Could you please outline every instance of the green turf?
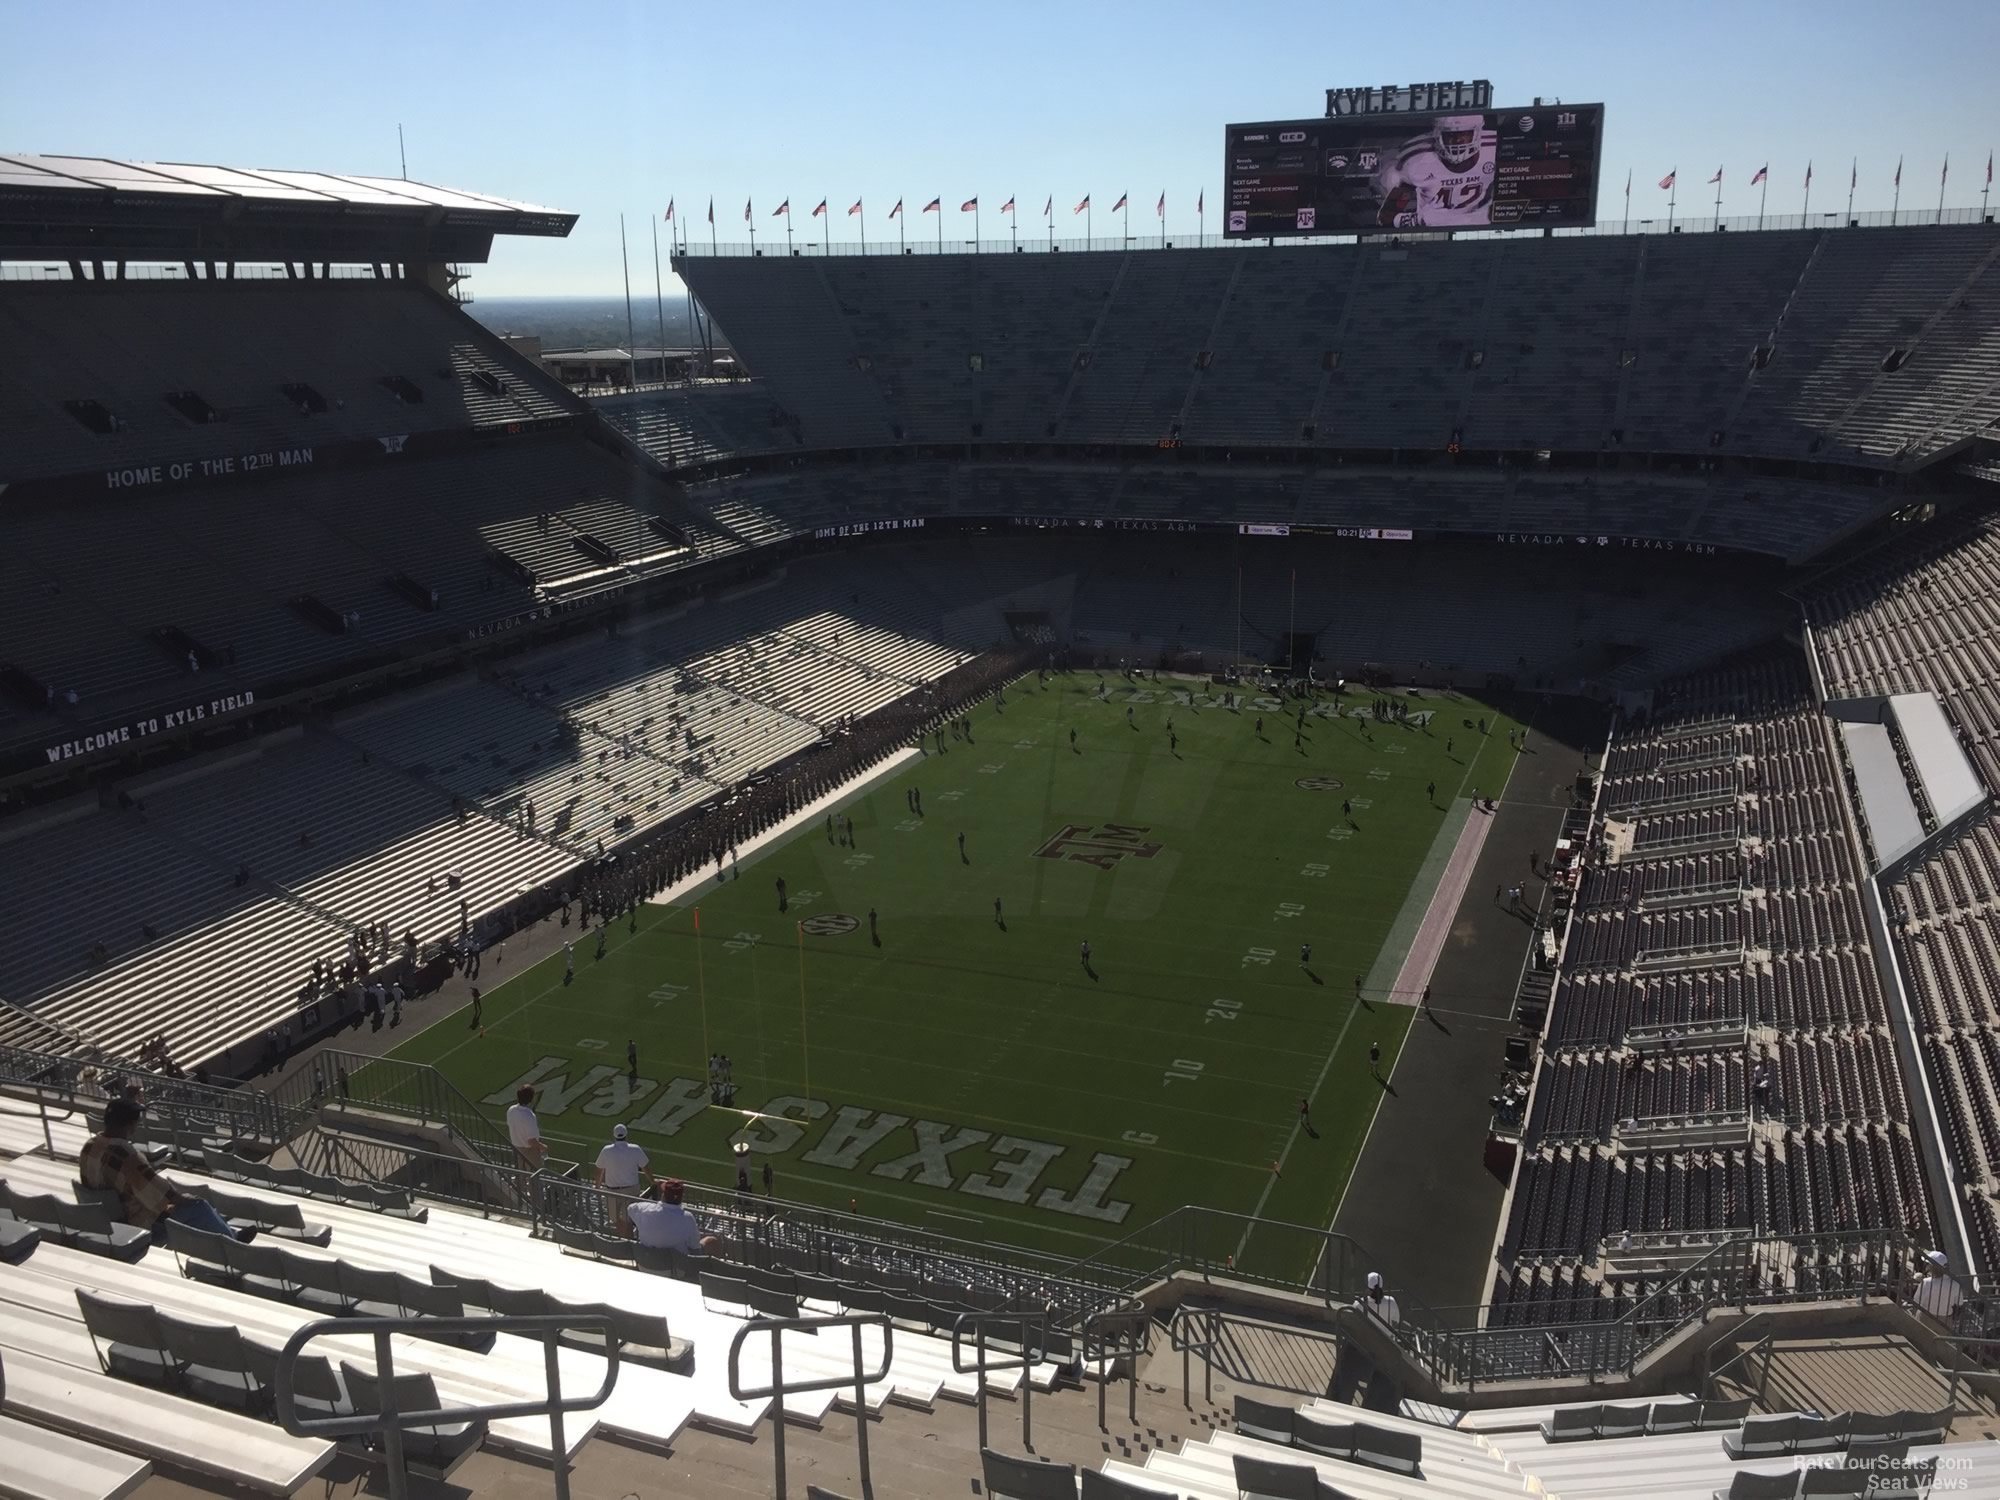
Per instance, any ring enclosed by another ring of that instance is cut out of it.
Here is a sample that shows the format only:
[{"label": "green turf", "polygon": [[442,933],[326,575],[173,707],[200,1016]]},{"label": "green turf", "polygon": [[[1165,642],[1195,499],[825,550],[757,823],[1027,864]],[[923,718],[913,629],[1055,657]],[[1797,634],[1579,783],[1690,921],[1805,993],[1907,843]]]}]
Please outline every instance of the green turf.
[{"label": "green turf", "polygon": [[[1512,757],[1502,721],[1481,705],[1441,699],[1429,730],[1310,718],[1300,744],[1284,708],[1229,712],[1193,681],[1095,699],[1099,679],[1083,673],[1039,688],[1031,677],[972,713],[974,743],[952,740],[846,799],[856,846],[831,843],[820,820],[742,863],[739,877],[614,925],[604,959],[583,936],[567,986],[560,953],[501,984],[490,960],[483,1035],[460,1012],[403,1045],[396,1056],[438,1064],[466,1094],[497,1106],[538,1067],[543,1131],[557,1153],[590,1160],[615,1121],[629,1121],[657,1170],[719,1184],[731,1181],[730,1142],[746,1132],[782,1195],[906,1221],[935,1231],[1081,1255],[1187,1201],[1316,1225],[1328,1222],[1380,1098],[1366,1055],[1376,1041],[1388,1073],[1413,1013],[1402,1004],[1356,1005],[1355,976],[1394,971],[1377,960],[1454,798],[1500,787]],[[737,1110],[706,1106],[706,1056],[719,1050],[733,1057]],[[1069,826],[1102,863],[1042,853]],[[799,933],[798,920],[840,916],[858,919],[847,933]],[[1300,1096],[1310,1095],[1317,1140],[1296,1133]],[[626,1040],[639,1045],[638,1084],[626,1079]],[[1484,713],[1493,727],[1485,740],[1462,724]],[[789,882],[790,910],[777,910],[776,877]],[[1338,779],[1334,791],[1298,787],[1311,777]]]}]

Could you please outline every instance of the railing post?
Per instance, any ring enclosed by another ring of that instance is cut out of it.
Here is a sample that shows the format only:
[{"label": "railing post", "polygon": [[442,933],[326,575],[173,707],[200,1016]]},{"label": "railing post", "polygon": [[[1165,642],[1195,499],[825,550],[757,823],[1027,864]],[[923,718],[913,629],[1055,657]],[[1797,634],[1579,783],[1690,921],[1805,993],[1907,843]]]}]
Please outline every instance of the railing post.
[{"label": "railing post", "polygon": [[[784,1435],[784,1383],[782,1371],[782,1328],[774,1324],[771,1329],[772,1385],[774,1389],[771,1411],[775,1468],[774,1500],[784,1500],[787,1494]],[[860,1406],[861,1432],[865,1442],[866,1404]]]},{"label": "railing post", "polygon": [[988,1421],[985,1361],[986,1357],[985,1323],[982,1319],[976,1327],[975,1358],[976,1377],[978,1382],[976,1396],[978,1445],[983,1449],[988,1446]]},{"label": "railing post", "polygon": [[402,1433],[396,1418],[398,1414],[390,1333],[386,1328],[378,1328],[375,1334],[376,1372],[381,1396],[381,1412],[385,1425],[383,1432],[385,1461],[391,1500],[408,1500],[409,1485]]},{"label": "railing post", "polygon": [[[1032,1367],[1025,1362],[1028,1352],[1026,1341],[1028,1334],[1028,1325],[1024,1320],[1022,1327],[1024,1364],[1022,1370],[1022,1383],[1021,1390],[1023,1425],[1022,1431],[1024,1448],[1032,1449],[1031,1412],[1032,1386]],[[1045,1353],[1048,1336],[1045,1312],[1041,1335],[1041,1345],[1036,1351],[1038,1355]]]},{"label": "railing post", "polygon": [[557,1331],[549,1328],[544,1335],[545,1367],[551,1399],[550,1415],[551,1455],[556,1500],[569,1500],[570,1489],[560,1384]]},{"label": "railing post", "polygon": [[[863,1500],[873,1500],[868,1427],[869,1416],[866,1401],[866,1383],[863,1378],[865,1368],[862,1347],[862,1324],[851,1324],[855,1380],[855,1398],[859,1475]],[[983,1390],[984,1382],[982,1373],[981,1386],[981,1447],[985,1447]],[[982,1367],[983,1363],[983,1339],[982,1335]]]}]

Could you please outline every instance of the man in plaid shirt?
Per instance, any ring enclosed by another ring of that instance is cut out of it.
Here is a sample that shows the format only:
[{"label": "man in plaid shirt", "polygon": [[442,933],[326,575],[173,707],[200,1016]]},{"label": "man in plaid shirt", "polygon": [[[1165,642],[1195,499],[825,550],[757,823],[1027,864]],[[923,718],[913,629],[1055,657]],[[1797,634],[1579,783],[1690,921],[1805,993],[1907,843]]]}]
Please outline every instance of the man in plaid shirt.
[{"label": "man in plaid shirt", "polygon": [[183,1194],[156,1173],[140,1151],[131,1144],[130,1137],[142,1114],[141,1107],[129,1097],[119,1096],[107,1104],[102,1131],[87,1142],[79,1156],[79,1178],[84,1187],[117,1191],[127,1223],[151,1230],[156,1237],[165,1237],[165,1223],[170,1220],[204,1232],[232,1235],[236,1232],[207,1201]]}]

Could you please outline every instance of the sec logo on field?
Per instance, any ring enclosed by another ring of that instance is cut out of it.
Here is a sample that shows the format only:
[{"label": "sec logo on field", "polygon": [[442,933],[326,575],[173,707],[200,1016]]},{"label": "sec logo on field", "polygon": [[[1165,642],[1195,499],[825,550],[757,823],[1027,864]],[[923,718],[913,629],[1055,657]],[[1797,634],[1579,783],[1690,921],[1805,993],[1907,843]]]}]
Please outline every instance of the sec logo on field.
[{"label": "sec logo on field", "polygon": [[1294,784],[1297,788],[1310,791],[1335,791],[1341,789],[1344,784],[1339,778],[1320,776],[1297,778]]},{"label": "sec logo on field", "polygon": [[856,917],[842,913],[827,913],[808,917],[800,923],[801,930],[809,935],[822,936],[841,935],[855,931],[860,923]]}]

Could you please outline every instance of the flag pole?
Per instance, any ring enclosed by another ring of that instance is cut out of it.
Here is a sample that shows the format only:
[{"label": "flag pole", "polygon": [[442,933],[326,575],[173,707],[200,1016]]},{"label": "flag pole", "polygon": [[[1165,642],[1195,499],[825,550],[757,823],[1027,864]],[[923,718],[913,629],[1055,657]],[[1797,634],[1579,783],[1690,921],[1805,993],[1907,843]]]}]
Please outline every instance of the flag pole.
[{"label": "flag pole", "polygon": [[713,201],[711,196],[708,211],[708,223],[711,234],[711,251],[712,257],[718,254],[717,235],[713,213]]},{"label": "flag pole", "polygon": [[792,217],[789,211],[788,198],[783,206],[787,239],[788,258],[792,255],[793,236]]},{"label": "flag pole", "polygon": [[1988,216],[1988,203],[1990,195],[1992,172],[1992,157],[1990,152],[1985,186],[1982,191],[1981,216],[1983,222]]},{"label": "flag pole", "polygon": [[751,200],[746,199],[745,221],[749,230],[752,255],[755,256],[755,237],[754,214]]},{"label": "flag pole", "polygon": [[941,194],[937,202],[938,219],[937,224],[938,252],[942,253],[942,232],[943,216]]},{"label": "flag pole", "polygon": [[1090,249],[1094,241],[1094,207],[1088,194],[1086,200],[1086,249]]},{"label": "flag pole", "polygon": [[1858,158],[1851,160],[1850,185],[1850,190],[1847,202],[1847,219],[1851,222],[1853,215],[1853,201],[1858,174]]},{"label": "flag pole", "polygon": [[1621,233],[1629,233],[1629,219],[1630,201],[1633,173],[1632,169],[1628,166],[1628,179],[1625,186],[1624,199],[1624,215]]},{"label": "flag pole", "polygon": [[1894,196],[1892,200],[1892,227],[1896,224],[1899,212],[1900,196],[1900,179],[1902,160],[1900,156],[1894,180]]},{"label": "flag pole", "polygon": [[666,357],[667,339],[665,334],[663,288],[657,241],[657,221],[653,225],[653,256],[655,264],[656,286],[656,315],[658,319],[661,368],[661,386],[666,386]]},{"label": "flag pole", "polygon": [[1129,191],[1120,199],[1123,203],[1121,236],[1125,244],[1129,245],[1131,238],[1129,232]]},{"label": "flag pole", "polygon": [[1948,176],[1949,157],[1947,152],[1945,157],[1940,179],[1940,187],[1936,223],[1941,225],[1946,183]]},{"label": "flag pole", "polygon": [[830,222],[831,218],[830,199],[823,197],[823,207],[821,215],[824,221],[823,226],[823,256],[830,255]]},{"label": "flag pole", "polygon": [[1760,230],[1763,226],[1765,217],[1765,207],[1768,196],[1768,172],[1767,168],[1765,178],[1761,186],[1759,215],[1758,216],[1758,226]]},{"label": "flag pole", "polygon": [[1205,245],[1205,193],[1198,197],[1198,247]]},{"label": "flag pole", "polygon": [[1719,166],[1716,183],[1717,189],[1715,200],[1715,220],[1719,230],[1721,223],[1722,185],[1721,181],[1722,170]]},{"label": "flag pole", "polygon": [[897,221],[899,242],[899,254],[906,252],[904,216],[902,210],[903,200],[900,200],[894,215]]},{"label": "flag pole", "polygon": [[637,383],[636,358],[636,339],[631,300],[629,268],[629,258],[627,253],[624,214],[620,214],[621,242],[621,263],[624,279],[624,292],[628,326],[628,388],[636,389]]},{"label": "flag pole", "polygon": [[1161,247],[1165,249],[1167,241],[1167,229],[1165,215],[1165,195],[1163,190],[1160,200],[1160,213]]},{"label": "flag pole", "polygon": [[859,211],[856,215],[859,222],[859,228],[861,253],[865,258],[866,250],[865,225],[865,200],[857,200],[857,207]]},{"label": "flag pole", "polygon": [[1672,232],[1677,195],[1677,166],[1670,178],[1669,232]]},{"label": "flag pole", "polygon": [[978,199],[976,196],[974,200],[975,224],[975,236],[973,244],[973,249],[975,254],[979,253],[981,212]]},{"label": "flag pole", "polygon": [[1010,227],[1010,248],[1018,252],[1018,206],[1017,199],[1010,194],[1009,202],[1016,205],[1009,213]]}]

